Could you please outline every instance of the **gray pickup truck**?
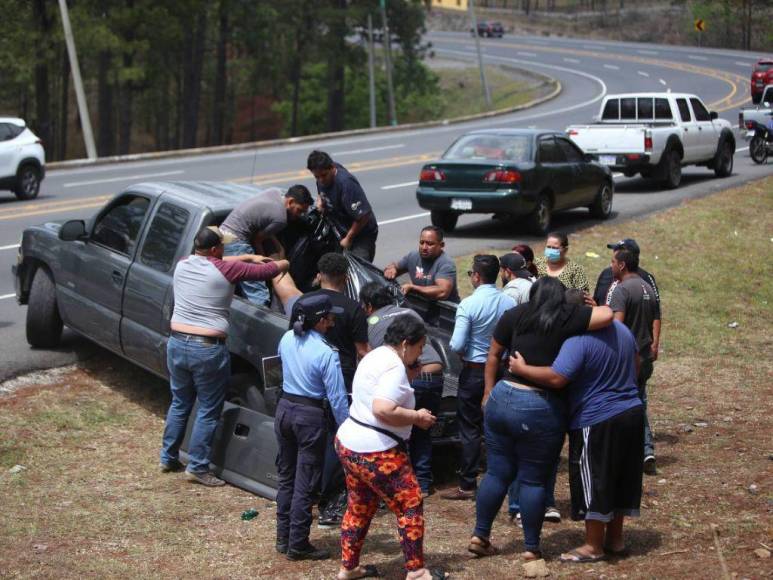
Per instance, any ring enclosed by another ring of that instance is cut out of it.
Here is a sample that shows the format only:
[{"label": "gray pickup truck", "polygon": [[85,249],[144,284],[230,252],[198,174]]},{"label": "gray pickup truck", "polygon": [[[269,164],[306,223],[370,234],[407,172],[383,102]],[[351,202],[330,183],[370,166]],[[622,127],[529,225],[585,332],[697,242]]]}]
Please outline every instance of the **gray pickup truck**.
[{"label": "gray pickup truck", "polygon": [[[27,305],[26,333],[29,345],[39,348],[56,347],[65,326],[162,378],[167,380],[166,347],[173,304],[172,275],[176,262],[192,252],[194,236],[202,226],[219,224],[237,204],[260,191],[257,187],[225,183],[179,182],[137,184],[117,195],[90,219],[49,223],[25,229],[14,271],[17,302]],[[281,389],[281,367],[276,348],[289,323],[282,309],[256,306],[238,295],[233,299],[228,344],[231,355],[232,380],[212,451],[214,470],[230,483],[271,499],[276,492],[274,412]],[[453,417],[459,362],[448,347],[455,306],[446,303],[431,313],[432,305],[418,301],[408,304],[426,318],[429,312],[437,322],[428,328],[430,340],[446,362],[447,369],[442,411],[433,433],[435,443],[454,442],[456,426]],[[389,285],[377,268],[348,254],[351,266],[348,294],[355,299],[361,285],[374,279]]]},{"label": "gray pickup truck", "polygon": [[740,130],[745,132],[745,138],[750,139],[755,135],[755,123],[758,123],[766,128],[773,118],[773,84],[765,86],[758,104],[742,109],[739,113],[738,121]]}]

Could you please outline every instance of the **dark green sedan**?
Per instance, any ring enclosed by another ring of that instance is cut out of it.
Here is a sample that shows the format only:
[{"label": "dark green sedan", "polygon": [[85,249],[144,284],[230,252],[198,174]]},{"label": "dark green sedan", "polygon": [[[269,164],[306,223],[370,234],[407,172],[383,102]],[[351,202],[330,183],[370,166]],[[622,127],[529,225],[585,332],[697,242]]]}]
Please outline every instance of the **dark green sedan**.
[{"label": "dark green sedan", "polygon": [[552,131],[520,129],[493,129],[470,132],[457,139],[438,161],[426,164],[422,169],[416,194],[420,207],[431,210],[432,223],[448,232],[455,228],[459,215],[463,213],[493,213],[500,217],[524,217],[532,233],[544,235],[549,230],[552,212],[582,207],[588,207],[594,218],[605,219],[611,215],[614,185],[610,169],[589,159],[565,134]]}]

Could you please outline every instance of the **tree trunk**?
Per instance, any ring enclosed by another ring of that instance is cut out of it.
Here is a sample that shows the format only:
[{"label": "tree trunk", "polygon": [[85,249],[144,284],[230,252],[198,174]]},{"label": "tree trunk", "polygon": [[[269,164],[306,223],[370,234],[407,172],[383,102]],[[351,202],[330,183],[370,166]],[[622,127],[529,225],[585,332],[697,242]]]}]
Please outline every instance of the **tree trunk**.
[{"label": "tree trunk", "polygon": [[114,155],[115,131],[113,115],[114,111],[113,92],[113,87],[110,81],[110,74],[112,58],[111,52],[103,49],[98,56],[98,88],[97,92],[98,102],[98,111],[97,146],[99,157]]},{"label": "tree trunk", "polygon": [[[329,31],[331,37],[328,58],[328,130],[332,132],[343,130],[345,117],[345,95],[344,91],[345,77],[346,33],[345,17],[346,13],[346,0],[334,0],[335,9],[332,15],[333,19]],[[385,43],[391,42],[389,38],[384,38]]]},{"label": "tree trunk", "polygon": [[198,117],[201,92],[201,83],[203,64],[206,23],[206,8],[202,6],[196,18],[194,28],[186,33],[183,91],[182,148],[194,148],[197,143]]},{"label": "tree trunk", "polygon": [[228,0],[221,0],[219,15],[219,32],[216,59],[216,72],[214,94],[212,125],[212,144],[219,145],[224,142],[225,111],[226,107],[225,99],[227,87],[227,49],[230,33],[228,13]]},{"label": "tree trunk", "polygon": [[[118,151],[121,156],[130,153],[132,127],[133,125],[133,107],[134,85],[133,81],[127,81],[120,87],[119,98],[119,138]],[[133,64],[134,55],[126,52],[123,56],[123,64],[125,68],[131,68]]]},{"label": "tree trunk", "polygon": [[38,27],[39,37],[36,43],[36,63],[34,71],[35,97],[35,110],[36,122],[35,131],[47,148],[51,145],[51,129],[49,81],[48,68],[48,59],[46,51],[52,36],[52,17],[47,13],[45,0],[35,0],[33,4],[33,15]]}]

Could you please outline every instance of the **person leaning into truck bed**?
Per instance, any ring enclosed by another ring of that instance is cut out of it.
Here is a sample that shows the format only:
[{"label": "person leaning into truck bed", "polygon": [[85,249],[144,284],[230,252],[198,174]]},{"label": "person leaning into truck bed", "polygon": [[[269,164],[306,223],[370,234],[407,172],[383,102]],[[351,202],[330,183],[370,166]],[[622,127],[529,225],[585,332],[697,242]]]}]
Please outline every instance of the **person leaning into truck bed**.
[{"label": "person leaning into truck bed", "polygon": [[173,275],[174,308],[171,323],[171,333],[167,346],[167,359],[172,399],[167,415],[160,458],[160,468],[162,472],[180,471],[179,449],[184,437],[189,416],[197,400],[199,405],[191,435],[188,453],[190,458],[185,476],[190,480],[208,486],[222,486],[225,482],[209,472],[210,447],[221,412],[230,375],[230,357],[226,341],[229,325],[230,306],[236,283],[248,280],[267,280],[288,269],[290,264],[285,260],[264,262],[263,256],[246,255],[223,258],[224,246],[230,238],[212,225],[198,232],[194,241],[194,254],[178,262]]}]

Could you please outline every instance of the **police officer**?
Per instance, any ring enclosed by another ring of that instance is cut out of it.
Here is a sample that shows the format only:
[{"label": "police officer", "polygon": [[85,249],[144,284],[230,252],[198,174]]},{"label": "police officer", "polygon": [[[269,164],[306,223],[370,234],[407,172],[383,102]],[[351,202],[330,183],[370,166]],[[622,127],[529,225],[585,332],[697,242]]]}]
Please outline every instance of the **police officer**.
[{"label": "police officer", "polygon": [[274,428],[279,448],[277,463],[279,482],[277,496],[277,551],[286,554],[289,560],[322,560],[330,557],[330,551],[316,548],[309,541],[313,501],[319,487],[328,429],[333,420],[339,425],[348,417],[348,403],[338,353],[325,339],[324,335],[335,323],[335,315],[344,311],[334,306],[327,295],[303,295],[294,303],[291,316],[291,329],[281,339],[278,351],[282,360],[283,376],[283,394],[277,406]]}]

